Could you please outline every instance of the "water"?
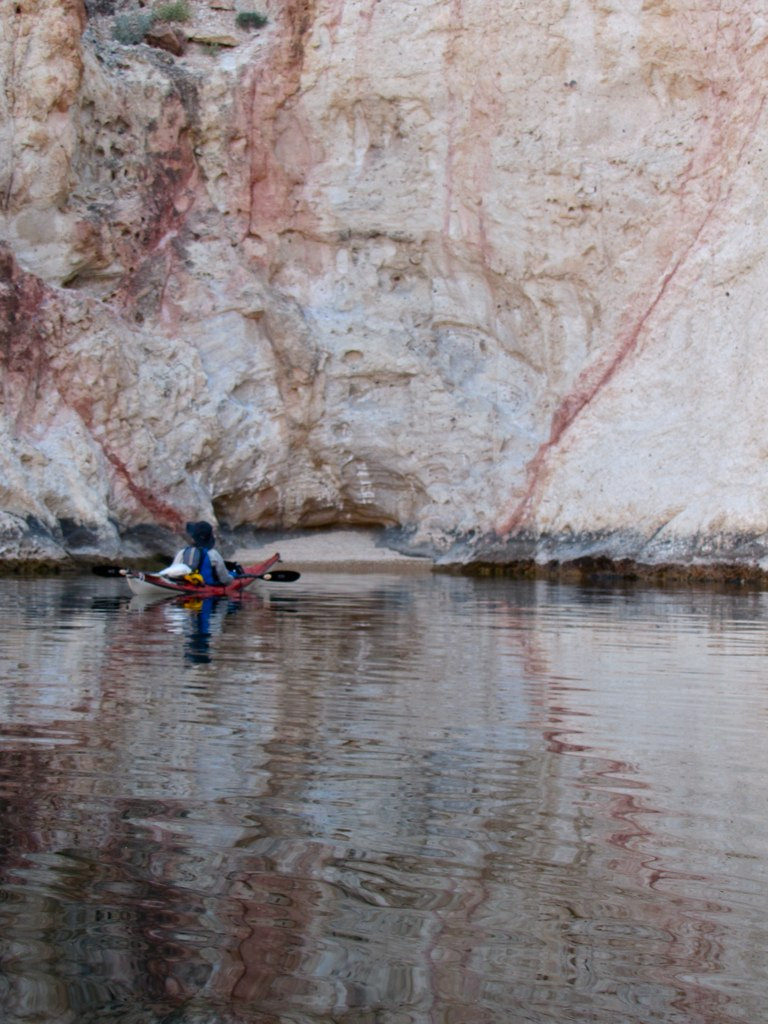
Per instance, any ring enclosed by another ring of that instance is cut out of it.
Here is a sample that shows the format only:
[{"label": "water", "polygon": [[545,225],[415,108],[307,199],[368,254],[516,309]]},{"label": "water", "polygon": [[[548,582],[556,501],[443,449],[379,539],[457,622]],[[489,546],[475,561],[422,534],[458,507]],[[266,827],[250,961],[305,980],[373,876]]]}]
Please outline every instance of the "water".
[{"label": "water", "polygon": [[768,633],[768,595],[758,592],[580,588],[543,583],[416,576],[306,575],[301,582],[252,593],[237,605],[136,604],[119,580],[0,580],[0,1002],[3,1024],[327,1024],[545,1024],[721,1024],[762,1021],[768,990]]}]

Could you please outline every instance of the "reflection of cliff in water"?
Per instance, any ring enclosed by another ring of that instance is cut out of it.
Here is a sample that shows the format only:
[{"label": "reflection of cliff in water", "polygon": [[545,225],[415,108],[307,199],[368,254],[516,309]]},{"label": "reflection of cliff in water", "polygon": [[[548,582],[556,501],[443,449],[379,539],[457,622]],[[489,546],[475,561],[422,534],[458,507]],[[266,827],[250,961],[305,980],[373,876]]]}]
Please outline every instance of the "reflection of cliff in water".
[{"label": "reflection of cliff in water", "polygon": [[[182,1021],[207,1012],[226,1024],[289,1014],[319,1021],[393,1015],[505,1022],[518,1010],[532,1020],[669,1021],[727,1022],[733,996],[717,979],[750,971],[762,906],[742,907],[725,867],[734,839],[718,832],[729,795],[716,789],[717,776],[765,756],[749,729],[753,717],[748,688],[719,677],[723,657],[748,675],[765,650],[758,633],[763,600],[635,592],[590,593],[544,584],[383,577],[378,583],[332,578],[284,593],[258,593],[235,609],[213,606],[204,626],[210,660],[184,658],[201,610],[161,604],[138,610],[126,603],[88,605],[88,592],[49,583],[57,599],[21,601],[8,630],[0,755],[2,804],[3,974],[10,1022],[23,1020],[31,999],[52,1019],[103,1022],[111,1011],[150,1024],[177,1008]],[[755,777],[744,774],[739,806],[755,796]],[[702,803],[701,778],[716,802]],[[1,584],[6,618],[14,611]],[[727,732],[715,730],[725,708]],[[758,823],[753,846],[766,839]],[[741,1005],[755,1006],[752,987]]]},{"label": "reflection of cliff in water", "polygon": [[[546,644],[550,665],[537,664],[536,674],[546,686],[540,712],[548,752],[540,762],[545,777],[560,779],[559,794],[547,810],[554,822],[562,816],[571,827],[570,894],[557,927],[562,958],[558,968],[550,962],[545,973],[577,991],[605,990],[606,963],[610,963],[618,1019],[680,1020],[714,1024],[739,1020],[742,1005],[758,1006],[762,985],[734,1005],[731,979],[744,976],[757,942],[733,926],[732,884],[724,877],[733,850],[733,799],[731,770],[740,764],[751,775],[755,753],[764,764],[766,751],[744,743],[751,711],[748,675],[736,700],[731,670],[746,649],[764,656],[765,594],[732,592],[727,600],[715,590],[651,591],[630,588],[625,591],[580,591],[573,607],[547,625],[548,608],[535,635],[554,634]],[[713,757],[712,716],[742,749],[735,755]],[[566,594],[570,588],[554,588],[550,596]],[[736,802],[747,808],[750,800],[741,794]],[[552,859],[536,856],[540,867]],[[554,992],[550,1008],[558,1008]]]}]

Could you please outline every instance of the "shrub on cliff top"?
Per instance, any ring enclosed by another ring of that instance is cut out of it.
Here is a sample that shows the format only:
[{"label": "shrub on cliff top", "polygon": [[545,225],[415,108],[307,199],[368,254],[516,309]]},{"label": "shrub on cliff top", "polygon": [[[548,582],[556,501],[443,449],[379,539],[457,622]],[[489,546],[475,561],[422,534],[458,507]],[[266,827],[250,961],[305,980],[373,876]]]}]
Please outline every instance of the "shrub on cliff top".
[{"label": "shrub on cliff top", "polygon": [[190,16],[189,8],[185,0],[170,0],[170,2],[161,3],[155,7],[153,12],[157,20],[183,22],[189,20]]},{"label": "shrub on cliff top", "polygon": [[267,24],[268,18],[264,15],[255,11],[240,11],[236,17],[236,23],[238,27],[249,29],[254,28],[260,28]]},{"label": "shrub on cliff top", "polygon": [[113,39],[124,45],[137,45],[143,41],[144,37],[152,26],[155,14],[146,12],[133,12],[117,17],[112,29]]}]

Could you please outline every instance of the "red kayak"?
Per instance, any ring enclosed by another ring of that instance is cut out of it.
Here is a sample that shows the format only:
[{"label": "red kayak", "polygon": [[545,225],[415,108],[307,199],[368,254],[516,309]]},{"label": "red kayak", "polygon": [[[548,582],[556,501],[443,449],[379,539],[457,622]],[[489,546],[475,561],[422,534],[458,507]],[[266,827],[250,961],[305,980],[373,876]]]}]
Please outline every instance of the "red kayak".
[{"label": "red kayak", "polygon": [[141,596],[156,596],[176,594],[193,595],[199,597],[236,596],[257,580],[281,582],[289,582],[299,578],[299,574],[295,572],[276,570],[270,574],[271,567],[281,560],[279,554],[275,554],[263,562],[245,567],[243,574],[232,578],[231,583],[219,585],[192,583],[184,580],[172,579],[165,575],[128,569],[120,570],[120,574],[125,577],[132,592]]}]

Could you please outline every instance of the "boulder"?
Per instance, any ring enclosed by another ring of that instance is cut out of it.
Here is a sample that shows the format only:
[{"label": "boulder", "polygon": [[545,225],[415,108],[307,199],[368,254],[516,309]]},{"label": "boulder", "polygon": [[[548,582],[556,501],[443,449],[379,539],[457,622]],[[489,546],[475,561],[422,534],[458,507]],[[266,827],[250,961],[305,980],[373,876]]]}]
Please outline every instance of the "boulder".
[{"label": "boulder", "polygon": [[190,41],[204,46],[221,47],[237,47],[240,41],[233,35],[229,33],[223,32],[200,30],[191,30],[188,35]]},{"label": "boulder", "polygon": [[168,52],[176,56],[182,56],[187,48],[187,37],[183,31],[173,26],[156,23],[147,33],[144,40],[148,45]]}]

